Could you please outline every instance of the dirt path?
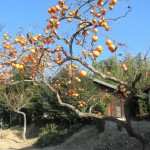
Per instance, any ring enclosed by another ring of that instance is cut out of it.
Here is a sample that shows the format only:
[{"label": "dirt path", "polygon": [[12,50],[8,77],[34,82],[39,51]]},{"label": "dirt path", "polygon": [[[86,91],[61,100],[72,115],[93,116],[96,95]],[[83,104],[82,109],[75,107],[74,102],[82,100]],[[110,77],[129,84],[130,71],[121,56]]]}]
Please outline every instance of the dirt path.
[{"label": "dirt path", "polygon": [[0,139],[0,150],[11,150],[9,149],[13,150],[22,149],[22,150],[33,149],[33,145],[36,141],[37,139],[36,138],[34,139],[27,140],[26,142],[13,140],[14,139],[10,139],[6,138],[8,139]]},{"label": "dirt path", "polygon": [[[125,130],[119,131],[117,129],[116,124],[107,121],[106,125],[106,129],[103,133],[99,133],[99,132],[96,127],[91,125],[85,126],[79,131],[75,133],[68,139],[63,143],[57,146],[44,148],[43,150],[142,150],[142,146],[140,142],[137,140],[128,136]],[[24,142],[18,137],[22,136],[19,134],[21,133],[16,130],[8,130],[4,131],[0,131],[0,150],[19,150],[17,149],[24,150],[34,150],[32,149],[40,150],[40,148],[35,148],[34,144],[35,144],[37,139],[35,138],[29,139],[25,142]],[[150,122],[144,121],[140,121],[142,122],[132,122],[133,125],[135,129],[139,132],[145,134],[150,140]],[[150,144],[149,147],[145,150],[150,150]]]}]

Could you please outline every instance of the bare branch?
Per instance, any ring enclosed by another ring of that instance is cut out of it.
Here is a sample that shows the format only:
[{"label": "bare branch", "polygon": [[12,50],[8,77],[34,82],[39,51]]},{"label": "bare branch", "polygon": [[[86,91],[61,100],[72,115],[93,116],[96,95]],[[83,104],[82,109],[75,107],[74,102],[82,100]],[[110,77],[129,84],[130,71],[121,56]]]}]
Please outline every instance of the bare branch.
[{"label": "bare branch", "polygon": [[126,13],[122,16],[120,16],[116,18],[107,18],[108,21],[116,21],[122,18],[125,18],[128,14],[131,10],[132,12],[132,7],[130,7]]}]

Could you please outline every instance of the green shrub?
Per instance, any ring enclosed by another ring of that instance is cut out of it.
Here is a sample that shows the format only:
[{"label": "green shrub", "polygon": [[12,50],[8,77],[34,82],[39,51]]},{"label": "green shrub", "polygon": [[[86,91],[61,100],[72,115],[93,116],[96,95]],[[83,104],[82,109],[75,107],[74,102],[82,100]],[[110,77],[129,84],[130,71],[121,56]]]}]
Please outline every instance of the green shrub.
[{"label": "green shrub", "polygon": [[10,128],[10,125],[8,123],[4,123],[3,126],[4,131],[5,130]]},{"label": "green shrub", "polygon": [[37,145],[41,147],[43,147],[51,145],[55,145],[61,142],[61,136],[58,131],[57,129],[57,125],[55,124],[49,124],[49,125],[47,124],[46,126],[41,128],[41,133],[40,133]]},{"label": "green shrub", "polygon": [[37,144],[37,146],[41,147],[52,146],[57,145],[63,142],[66,138],[70,136],[79,129],[81,129],[79,128],[83,125],[80,123],[77,125],[69,126],[66,128],[60,129],[62,128],[58,126],[54,123],[50,124],[48,124],[45,126],[41,128],[41,133],[40,131],[39,138]]}]

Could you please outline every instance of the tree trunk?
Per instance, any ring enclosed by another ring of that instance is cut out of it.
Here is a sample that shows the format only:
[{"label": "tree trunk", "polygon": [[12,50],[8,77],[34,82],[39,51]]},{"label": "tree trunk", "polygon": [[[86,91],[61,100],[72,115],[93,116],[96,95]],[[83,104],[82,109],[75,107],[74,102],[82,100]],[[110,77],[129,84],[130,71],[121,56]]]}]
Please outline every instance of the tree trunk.
[{"label": "tree trunk", "polygon": [[11,127],[12,124],[12,113],[10,111],[10,118],[9,123]]},{"label": "tree trunk", "polygon": [[125,103],[125,104],[124,108],[125,107],[124,111],[125,111],[126,122],[118,120],[119,119],[110,116],[100,117],[96,114],[90,113],[86,113],[80,112],[77,108],[70,104],[63,102],[60,97],[58,93],[57,91],[56,96],[57,96],[58,104],[64,107],[66,107],[70,109],[76,113],[80,118],[94,118],[102,120],[104,119],[105,120],[109,120],[115,122],[119,125],[123,126],[127,132],[130,137],[134,137],[139,140],[140,140],[143,145],[143,150],[144,148],[149,142],[149,140],[143,137],[141,134],[137,133],[134,131],[130,121],[129,103],[132,99],[134,97],[133,95],[129,95],[129,97],[127,97],[127,99]]},{"label": "tree trunk", "polygon": [[146,147],[144,146],[150,142],[140,134],[136,133],[133,128],[131,124],[130,109],[130,101],[131,103],[134,99],[134,95],[132,94],[130,94],[126,99],[124,107],[124,111],[126,120],[126,126],[124,123],[124,128],[125,128],[129,135],[129,136],[134,137],[141,141],[143,145],[143,147]]},{"label": "tree trunk", "polygon": [[24,124],[23,122],[23,130],[22,134],[24,142],[26,139],[26,114],[24,112],[18,111],[16,112],[23,115]]},{"label": "tree trunk", "polygon": [[134,97],[131,93],[130,96],[129,94],[125,101],[124,107],[124,111],[126,120],[126,123],[131,126],[131,124],[130,119],[131,121],[130,114],[130,109],[129,111],[130,105],[130,100],[131,102]]}]

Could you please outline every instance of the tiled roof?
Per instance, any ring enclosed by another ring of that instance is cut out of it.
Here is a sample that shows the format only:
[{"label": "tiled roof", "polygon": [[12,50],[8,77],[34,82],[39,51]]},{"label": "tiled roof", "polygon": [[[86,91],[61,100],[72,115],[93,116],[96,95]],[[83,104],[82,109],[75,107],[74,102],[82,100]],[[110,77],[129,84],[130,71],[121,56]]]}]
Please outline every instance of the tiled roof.
[{"label": "tiled roof", "polygon": [[146,93],[148,93],[148,92],[150,89],[150,85],[146,86],[145,89],[144,87],[142,91]]},{"label": "tiled roof", "polygon": [[104,86],[108,87],[112,89],[117,90],[117,86],[111,84],[100,80],[99,79],[93,78],[93,81]]}]

